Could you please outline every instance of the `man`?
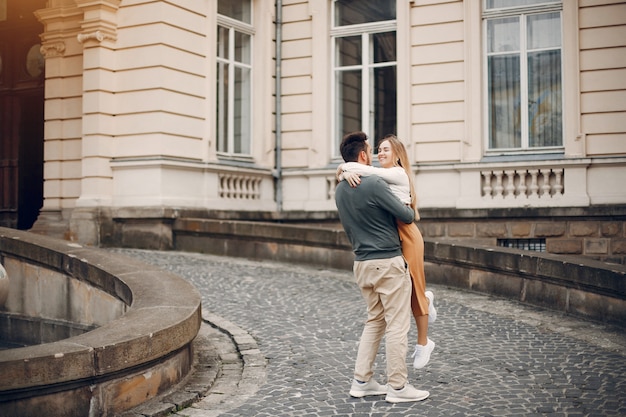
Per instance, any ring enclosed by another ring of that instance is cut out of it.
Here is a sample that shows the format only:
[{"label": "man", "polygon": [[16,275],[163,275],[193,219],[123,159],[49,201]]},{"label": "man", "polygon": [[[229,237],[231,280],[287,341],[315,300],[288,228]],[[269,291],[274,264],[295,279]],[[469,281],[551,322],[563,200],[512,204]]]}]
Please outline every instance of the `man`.
[{"label": "man", "polygon": [[[410,299],[412,288],[411,279],[401,251],[396,222],[396,217],[407,224],[413,222],[415,214],[414,210],[400,202],[392,193],[385,181],[376,176],[362,177],[360,187],[352,188],[345,180],[338,184],[335,196],[341,222],[355,254],[354,273],[356,281],[366,302],[368,316],[360,339],[350,396],[357,397],[386,394],[386,401],[394,403],[425,400],[430,392],[418,390],[408,383],[406,356],[408,345],[407,337],[410,326]],[[371,165],[372,149],[364,132],[355,132],[344,136],[340,148],[344,161]],[[386,340],[387,386],[380,385],[373,377],[373,366],[383,335]]]}]

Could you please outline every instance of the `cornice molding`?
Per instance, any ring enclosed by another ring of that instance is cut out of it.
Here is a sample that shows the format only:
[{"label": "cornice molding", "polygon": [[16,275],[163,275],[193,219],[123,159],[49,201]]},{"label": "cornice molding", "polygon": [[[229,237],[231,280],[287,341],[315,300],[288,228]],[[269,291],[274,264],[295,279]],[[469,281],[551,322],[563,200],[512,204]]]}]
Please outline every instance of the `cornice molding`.
[{"label": "cornice molding", "polygon": [[34,13],[37,18],[44,26],[44,31],[40,36],[42,45],[40,51],[44,58],[59,57],[64,55],[67,47],[66,40],[74,35],[79,27],[78,23],[82,16],[82,12],[75,7],[50,7],[37,10]]}]

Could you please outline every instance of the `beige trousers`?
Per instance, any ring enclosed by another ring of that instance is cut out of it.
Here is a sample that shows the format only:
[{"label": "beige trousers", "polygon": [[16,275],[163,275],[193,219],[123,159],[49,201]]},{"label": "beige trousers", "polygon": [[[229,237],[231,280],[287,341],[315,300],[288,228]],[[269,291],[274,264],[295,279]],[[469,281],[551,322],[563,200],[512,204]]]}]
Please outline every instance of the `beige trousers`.
[{"label": "beige trousers", "polygon": [[387,381],[393,388],[401,388],[406,384],[408,375],[406,361],[406,357],[408,346],[407,336],[410,326],[410,300],[412,288],[410,277],[403,257],[399,256],[389,259],[358,261],[354,262],[354,274],[357,282],[367,306],[367,319],[361,337],[358,350],[354,374],[354,378],[361,381],[369,381],[373,374],[373,366],[383,335],[386,341],[386,357]]}]

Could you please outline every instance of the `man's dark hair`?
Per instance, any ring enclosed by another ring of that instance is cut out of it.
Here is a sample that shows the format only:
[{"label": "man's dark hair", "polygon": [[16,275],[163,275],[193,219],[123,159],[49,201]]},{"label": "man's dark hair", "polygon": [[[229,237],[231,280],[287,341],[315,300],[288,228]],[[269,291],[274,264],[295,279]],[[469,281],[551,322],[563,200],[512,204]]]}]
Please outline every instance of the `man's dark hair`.
[{"label": "man's dark hair", "polygon": [[361,131],[349,133],[344,136],[340,145],[340,152],[345,162],[358,162],[358,157],[361,151],[367,151],[367,135]]}]

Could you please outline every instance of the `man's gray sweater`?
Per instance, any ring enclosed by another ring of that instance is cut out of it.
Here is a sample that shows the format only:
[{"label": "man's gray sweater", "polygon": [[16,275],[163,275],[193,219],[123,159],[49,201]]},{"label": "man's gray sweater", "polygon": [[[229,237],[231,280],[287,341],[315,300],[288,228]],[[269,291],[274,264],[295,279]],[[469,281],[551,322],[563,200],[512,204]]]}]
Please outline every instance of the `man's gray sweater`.
[{"label": "man's gray sweater", "polygon": [[376,175],[361,177],[361,183],[356,188],[352,188],[346,181],[341,181],[336,188],[335,197],[340,219],[355,254],[355,260],[359,261],[375,259],[384,259],[402,255],[400,242],[397,229],[396,218],[405,223],[414,222],[415,211],[401,202],[391,191],[386,182]]}]

